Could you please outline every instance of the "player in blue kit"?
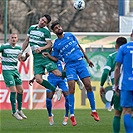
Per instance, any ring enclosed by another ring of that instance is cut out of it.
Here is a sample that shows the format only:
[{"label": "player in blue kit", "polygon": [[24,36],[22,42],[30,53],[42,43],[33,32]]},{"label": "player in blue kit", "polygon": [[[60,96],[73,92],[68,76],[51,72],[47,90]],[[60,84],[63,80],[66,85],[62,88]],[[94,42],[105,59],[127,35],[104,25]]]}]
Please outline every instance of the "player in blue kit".
[{"label": "player in blue kit", "polygon": [[[64,119],[62,123],[63,125],[67,125],[68,117],[69,110],[68,95],[68,88],[67,84],[66,79],[62,79],[61,77],[56,76],[52,73],[49,73],[48,76],[48,81],[55,87],[57,87],[61,89],[65,99],[65,112]],[[52,111],[52,100],[54,93],[54,91],[47,89],[46,92],[47,92],[46,105],[48,113],[49,119],[49,124],[52,125],[54,124],[54,121]],[[62,63],[59,59],[57,63],[56,63],[58,70],[63,71]],[[48,52],[48,55],[47,55],[49,58],[52,57]],[[58,92],[60,92],[59,90]]]},{"label": "player in blue kit", "polygon": [[[133,123],[131,114],[133,106],[133,41],[133,30],[131,36],[132,41],[120,47],[117,54],[116,59],[115,74],[114,72],[115,78],[114,76],[115,90],[118,95],[119,95],[118,87],[119,88],[120,88],[120,102],[122,109],[123,107],[123,112],[124,116],[123,117],[124,125],[126,132],[127,133],[133,133]],[[119,87],[118,85],[119,79],[120,77],[120,82]]]},{"label": "player in blue kit", "polygon": [[68,96],[69,102],[70,116],[71,124],[75,127],[77,123],[74,114],[74,99],[75,85],[75,81],[78,80],[78,76],[82,81],[87,91],[87,96],[90,102],[90,104],[92,111],[91,116],[93,116],[96,121],[98,121],[100,120],[95,107],[95,102],[94,93],[93,93],[90,79],[90,75],[87,68],[86,64],[83,58],[85,57],[86,60],[90,67],[91,66],[92,68],[93,64],[88,58],[85,54],[83,50],[80,46],[75,36],[71,33],[65,32],[67,33],[63,33],[63,30],[59,23],[59,22],[56,21],[52,23],[51,28],[58,38],[56,39],[54,43],[53,48],[54,57],[58,58],[62,58],[65,63],[66,72],[66,76],[68,84],[69,90],[69,98]]}]

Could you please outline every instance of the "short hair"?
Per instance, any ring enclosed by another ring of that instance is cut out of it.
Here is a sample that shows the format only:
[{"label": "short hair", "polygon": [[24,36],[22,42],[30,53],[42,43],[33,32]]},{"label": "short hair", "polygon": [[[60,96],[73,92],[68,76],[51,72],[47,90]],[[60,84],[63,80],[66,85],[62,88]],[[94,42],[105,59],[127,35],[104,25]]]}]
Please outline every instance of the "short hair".
[{"label": "short hair", "polygon": [[48,24],[51,20],[51,16],[47,14],[43,15],[44,18],[45,16],[48,21]]},{"label": "short hair", "polygon": [[116,41],[116,43],[118,46],[119,47],[122,45],[127,43],[127,39],[124,37],[118,37]]},{"label": "short hair", "polygon": [[51,29],[53,30],[55,26],[59,24],[59,22],[58,21],[54,21],[53,23],[52,21]]}]

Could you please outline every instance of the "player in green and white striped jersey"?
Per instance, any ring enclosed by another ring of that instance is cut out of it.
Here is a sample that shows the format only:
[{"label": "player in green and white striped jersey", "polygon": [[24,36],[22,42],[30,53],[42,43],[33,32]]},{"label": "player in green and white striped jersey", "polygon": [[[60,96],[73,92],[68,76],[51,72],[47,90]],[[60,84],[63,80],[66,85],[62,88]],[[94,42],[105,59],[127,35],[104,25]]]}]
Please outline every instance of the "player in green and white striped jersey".
[{"label": "player in green and white striped jersey", "polygon": [[[100,87],[100,93],[101,97],[102,95],[105,91],[103,85],[104,87],[104,84],[110,74],[112,86],[114,86],[114,75],[115,63],[116,65],[115,60],[116,56],[119,48],[120,46],[127,43],[127,41],[125,37],[118,37],[116,41],[116,45],[115,46],[116,50],[117,51],[111,54],[107,57],[107,61],[104,67],[104,70],[101,78]],[[113,132],[115,133],[119,133],[120,131],[120,119],[122,112],[122,108],[120,106],[120,97],[118,96],[114,93],[112,101],[112,104],[114,104],[115,114],[114,112],[113,127]]]},{"label": "player in green and white striped jersey", "polygon": [[48,26],[49,22],[51,21],[51,17],[48,15],[43,15],[45,16],[41,17],[38,23],[38,24],[30,26],[30,28],[28,30],[27,36],[23,44],[22,49],[24,51],[30,43],[30,46],[32,50],[33,57],[33,61],[34,73],[37,84],[38,83],[46,88],[50,89],[54,91],[55,91],[56,88],[49,83],[48,81],[43,79],[42,76],[45,72],[45,68],[48,72],[51,72],[55,74],[57,76],[62,76],[62,74],[57,68],[56,64],[46,56],[47,57],[43,57],[42,54],[44,52],[49,52],[49,51],[51,48],[52,47],[51,36],[50,32],[47,26]]},{"label": "player in green and white striped jersey", "polygon": [[[0,46],[0,51],[2,54],[2,72],[6,86],[9,87],[10,91],[10,98],[12,110],[12,114],[16,119],[21,120],[24,118],[25,119],[27,118],[22,111],[22,102],[23,90],[21,78],[19,73],[17,69],[18,60],[18,56],[21,52],[22,51],[20,46],[17,44],[18,38],[17,34],[13,33],[14,34],[11,34],[9,39],[9,43],[4,44]],[[21,60],[24,61],[26,60],[29,55],[27,53],[26,56],[22,56]],[[16,100],[17,98],[18,106],[18,110],[16,110]]]}]

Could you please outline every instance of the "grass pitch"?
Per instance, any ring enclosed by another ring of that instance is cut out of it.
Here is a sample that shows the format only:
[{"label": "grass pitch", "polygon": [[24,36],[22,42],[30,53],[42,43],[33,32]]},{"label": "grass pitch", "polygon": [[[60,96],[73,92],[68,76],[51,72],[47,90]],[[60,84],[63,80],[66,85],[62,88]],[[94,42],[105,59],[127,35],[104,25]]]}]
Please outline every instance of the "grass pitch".
[{"label": "grass pitch", "polygon": [[[65,126],[62,125],[63,118],[64,114],[64,110],[53,110],[55,124],[52,126],[49,125],[48,120],[47,111],[45,110],[23,110],[26,115],[27,115],[28,119],[20,121],[16,120],[11,114],[11,111],[0,111],[0,133],[113,133],[112,128],[112,123],[114,112],[115,111],[109,112],[105,109],[97,110],[98,113],[100,118],[100,121],[98,122],[93,119],[94,118],[90,116],[91,110],[83,109],[76,109],[75,112],[75,117],[77,121],[77,126],[73,127],[70,122],[70,120],[69,120],[67,125]],[[121,118],[121,129],[120,133],[124,133],[123,122]]]}]

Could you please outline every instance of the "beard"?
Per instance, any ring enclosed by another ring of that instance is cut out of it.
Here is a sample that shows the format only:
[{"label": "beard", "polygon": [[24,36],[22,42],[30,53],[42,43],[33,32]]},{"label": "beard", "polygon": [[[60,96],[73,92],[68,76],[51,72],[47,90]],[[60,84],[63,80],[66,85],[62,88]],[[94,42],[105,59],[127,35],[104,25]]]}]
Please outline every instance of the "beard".
[{"label": "beard", "polygon": [[63,34],[63,30],[59,30],[56,34],[57,35],[62,35]]}]

